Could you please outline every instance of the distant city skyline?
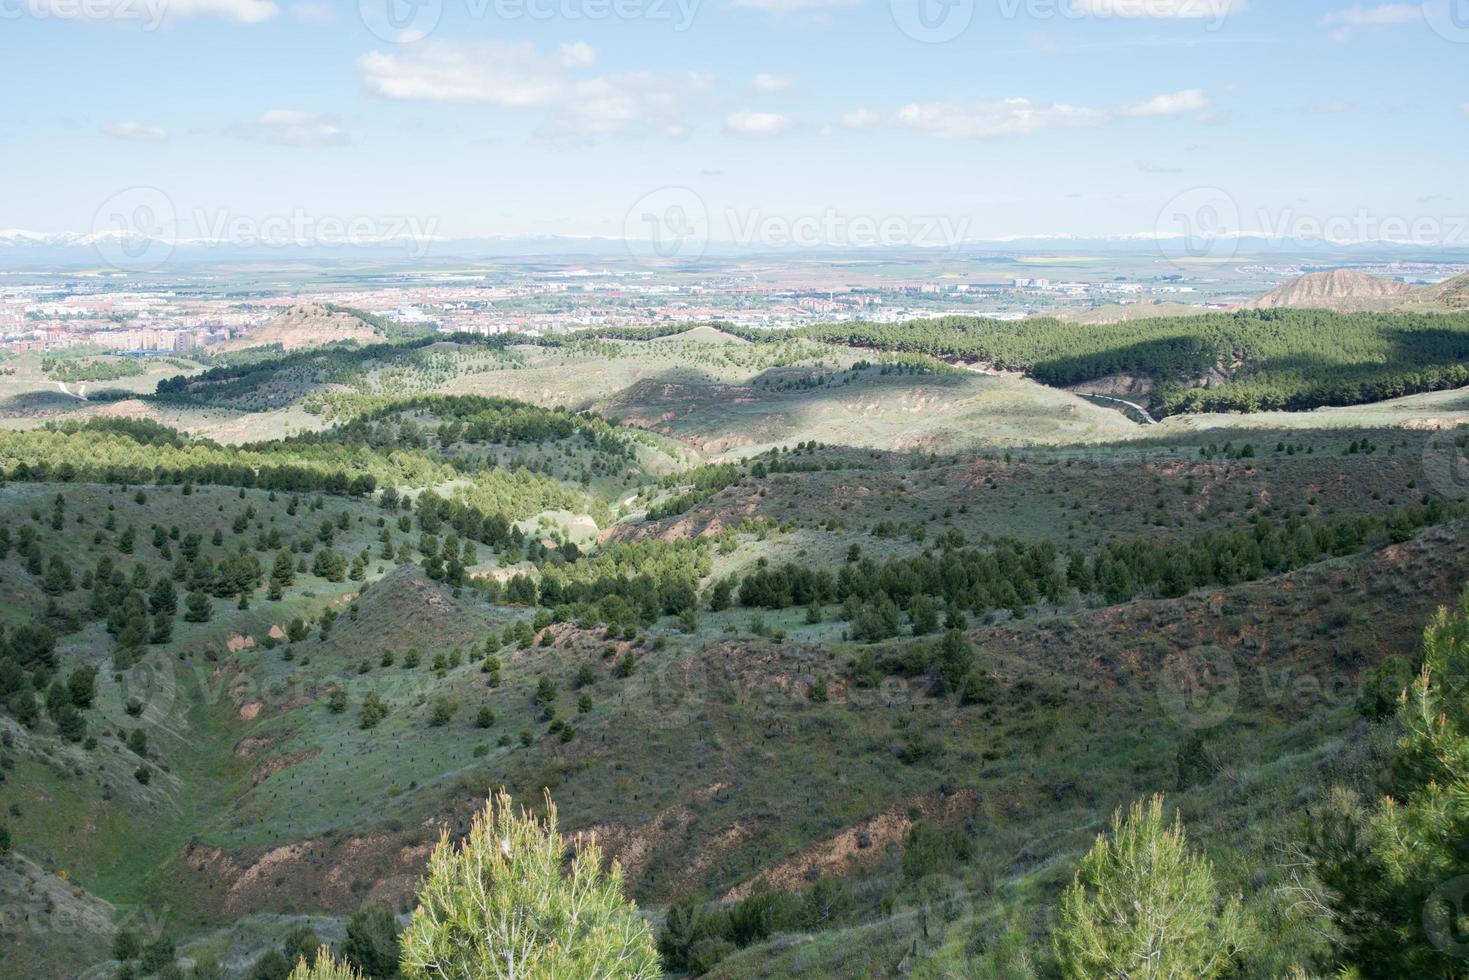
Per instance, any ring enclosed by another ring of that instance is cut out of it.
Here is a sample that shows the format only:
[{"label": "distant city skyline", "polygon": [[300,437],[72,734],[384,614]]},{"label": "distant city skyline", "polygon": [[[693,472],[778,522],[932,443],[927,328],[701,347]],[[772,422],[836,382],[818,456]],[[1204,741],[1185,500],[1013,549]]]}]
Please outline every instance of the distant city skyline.
[{"label": "distant city skyline", "polygon": [[1284,4],[1253,0],[445,0],[291,3],[268,0],[0,0],[0,74],[16,97],[0,108],[0,141],[11,176],[0,228],[85,234],[156,229],[172,239],[333,241],[558,236],[646,239],[652,258],[694,244],[935,245],[1025,237],[1263,237],[1469,245],[1469,198],[1460,175],[1469,143],[1469,2]]}]

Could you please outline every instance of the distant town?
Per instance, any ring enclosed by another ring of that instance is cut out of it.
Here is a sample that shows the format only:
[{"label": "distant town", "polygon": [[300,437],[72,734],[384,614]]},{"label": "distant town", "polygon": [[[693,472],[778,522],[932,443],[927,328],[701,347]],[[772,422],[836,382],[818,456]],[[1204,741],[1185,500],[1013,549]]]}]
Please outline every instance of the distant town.
[{"label": "distant town", "polygon": [[[249,346],[252,333],[283,310],[302,302],[331,303],[447,333],[543,335],[590,326],[655,326],[664,324],[727,322],[743,326],[777,328],[855,319],[889,323],[945,315],[982,316],[1005,320],[1048,315],[1101,319],[1128,316],[1130,307],[1159,307],[1162,313],[1226,310],[1318,266],[1319,262],[1238,264],[1192,270],[1156,260],[993,256],[961,263],[807,263],[779,266],[731,261],[695,270],[651,270],[633,265],[578,265],[544,262],[425,272],[300,274],[176,272],[166,279],[99,273],[6,273],[0,280],[0,342],[11,353],[44,353],[77,348],[136,356]],[[1414,283],[1439,281],[1466,270],[1464,265],[1392,262],[1366,266],[1372,272]],[[1004,275],[1020,265],[1041,274]]]}]

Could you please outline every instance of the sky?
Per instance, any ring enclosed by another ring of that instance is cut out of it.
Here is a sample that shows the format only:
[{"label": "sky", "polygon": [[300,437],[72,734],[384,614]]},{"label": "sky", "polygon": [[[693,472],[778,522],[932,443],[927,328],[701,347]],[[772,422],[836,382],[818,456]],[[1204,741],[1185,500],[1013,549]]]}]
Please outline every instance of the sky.
[{"label": "sky", "polygon": [[0,0],[0,227],[48,232],[94,232],[152,221],[182,238],[361,235],[647,237],[652,245],[681,223],[714,240],[929,244],[1016,236],[1186,235],[1199,226],[1338,240],[1468,241],[1469,0],[1354,5],[1326,0],[360,0]]}]

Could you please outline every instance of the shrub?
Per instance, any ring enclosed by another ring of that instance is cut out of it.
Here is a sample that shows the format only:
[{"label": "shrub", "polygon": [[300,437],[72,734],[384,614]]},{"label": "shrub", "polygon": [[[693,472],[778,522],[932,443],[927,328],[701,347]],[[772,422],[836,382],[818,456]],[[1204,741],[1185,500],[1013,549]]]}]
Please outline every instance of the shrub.
[{"label": "shrub", "polygon": [[[1467,591],[1452,610],[1442,608],[1423,634],[1423,667],[1397,699],[1396,723],[1400,738],[1391,757],[1385,797],[1366,808],[1346,791],[1335,792],[1326,806],[1311,814],[1305,848],[1322,891],[1317,903],[1324,907],[1341,966],[1362,977],[1453,977],[1463,974],[1462,946],[1467,927],[1463,884],[1469,877],[1469,781],[1464,760],[1469,759],[1469,595]],[[1402,671],[1396,665],[1384,664],[1384,676],[1367,695],[1369,703],[1387,695],[1386,685]]]},{"label": "shrub", "polygon": [[360,713],[360,725],[364,730],[373,728],[389,715],[389,706],[373,691],[365,697]]},{"label": "shrub", "polygon": [[1244,944],[1244,922],[1238,899],[1220,899],[1211,862],[1188,852],[1181,820],[1176,815],[1171,827],[1164,818],[1162,796],[1155,796],[1147,803],[1133,803],[1125,819],[1120,809],[1114,816],[1111,836],[1100,836],[1062,897],[1059,922],[1052,939],[1063,976],[1083,980],[1099,977],[1160,978],[1168,977],[1213,978],[1231,971]]},{"label": "shrub", "polygon": [[337,962],[331,957],[329,949],[323,945],[316,955],[315,962],[309,965],[303,957],[290,974],[288,980],[364,980],[364,975],[345,962]]},{"label": "shrub", "polygon": [[447,725],[457,711],[459,706],[457,701],[453,698],[448,696],[440,696],[434,700],[430,715],[430,723],[435,727],[441,727]]},{"label": "shrub", "polygon": [[515,977],[569,980],[656,978],[663,974],[648,926],[622,894],[622,872],[615,862],[604,872],[600,852],[594,843],[580,849],[568,865],[565,844],[556,830],[556,809],[547,795],[544,823],[523,810],[514,812],[510,797],[502,791],[495,795],[475,821],[468,836],[456,850],[445,833],[434,852],[419,894],[419,904],[403,937],[402,970],[409,980],[442,980],[470,976],[484,980]]},{"label": "shrub", "polygon": [[247,975],[247,980],[287,980],[291,972],[291,963],[284,954],[278,950],[272,949],[266,952],[257,959]]},{"label": "shrub", "polygon": [[130,930],[119,930],[114,936],[112,947],[112,958],[124,962],[138,958],[141,953],[141,945],[137,933]]},{"label": "shrub", "polygon": [[165,967],[174,964],[176,955],[175,946],[172,940],[165,936],[160,937],[144,945],[140,953],[140,965],[144,973],[157,973]]},{"label": "shrub", "polygon": [[342,948],[343,962],[360,971],[367,980],[395,980],[399,975],[400,941],[397,921],[390,909],[383,905],[374,904],[361,907],[349,919]]}]

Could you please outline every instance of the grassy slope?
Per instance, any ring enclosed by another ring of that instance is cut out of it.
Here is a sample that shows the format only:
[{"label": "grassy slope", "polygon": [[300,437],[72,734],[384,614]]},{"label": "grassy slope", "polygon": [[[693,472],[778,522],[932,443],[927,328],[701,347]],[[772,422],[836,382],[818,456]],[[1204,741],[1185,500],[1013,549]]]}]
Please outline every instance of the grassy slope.
[{"label": "grassy slope", "polygon": [[[1330,778],[1361,779],[1371,747],[1350,706],[1363,670],[1390,652],[1409,653],[1422,621],[1469,573],[1461,525],[1373,555],[1335,560],[1275,581],[1098,611],[1069,606],[973,631],[998,693],[995,705],[965,709],[900,684],[875,697],[845,688],[845,664],[856,652],[835,622],[806,625],[804,612],[702,614],[699,633],[683,636],[667,621],[645,634],[635,675],[613,676],[627,644],[564,628],[553,647],[506,652],[502,686],[491,690],[474,657],[438,676],[432,654],[481,650],[485,635],[527,612],[447,593],[411,570],[373,562],[367,590],[326,641],[230,650],[232,635],[263,641],[272,626],[331,607],[349,610],[358,585],[303,578],[283,602],[239,611],[220,601],[211,624],[178,624],[174,641],[118,683],[107,668],[110,641],[98,623],[62,641],[63,663],[104,667],[91,727],[102,739],[92,753],[45,736],[20,744],[0,800],[17,805],[17,846],[51,874],[62,870],[105,900],[167,913],[179,929],[206,931],[247,914],[346,913],[368,897],[403,903],[439,827],[459,828],[490,786],[504,784],[526,800],[551,786],[570,828],[592,828],[627,865],[633,893],[654,906],[683,895],[720,896],[763,873],[799,888],[810,869],[892,882],[910,809],[978,831],[981,855],[952,885],[971,900],[942,928],[904,915],[812,937],[783,938],[729,960],[727,975],[888,972],[919,943],[913,966],[942,975],[947,953],[991,934],[1005,909],[1042,907],[1114,804],[1176,785],[1173,754],[1186,732],[1158,701],[1158,665],[1170,652],[1212,642],[1229,652],[1240,682],[1235,712],[1211,736],[1216,778],[1180,797],[1191,827],[1210,846],[1243,846],[1228,875],[1257,902],[1269,902],[1270,846]],[[793,365],[733,344],[738,363],[684,340],[606,353],[525,350],[522,368],[459,374],[447,386],[554,402],[571,390],[642,412],[667,406],[630,400],[686,356],[671,417],[652,420],[693,443],[750,434],[753,416],[775,420],[761,437],[892,446],[1060,442],[1057,448],[943,459],[836,449],[817,457],[859,468],[774,476],[733,486],[683,516],[619,534],[679,536],[734,527],[743,517],[769,517],[784,529],[740,536],[737,552],[717,558],[716,575],[748,567],[757,557],[836,563],[853,542],[874,555],[916,551],[909,528],[1014,536],[1089,550],[1112,535],[1179,535],[1271,517],[1379,512],[1426,492],[1424,433],[1373,433],[1377,453],[1344,455],[1357,430],[1268,429],[1246,435],[1150,429],[1148,443],[1121,417],[1086,405],[1082,424],[1057,425],[1056,409],[1083,402],[1018,381],[867,375],[835,392],[795,386],[798,370],[851,366],[825,350],[792,351]],[[43,548],[90,564],[99,552],[89,537],[110,507],[140,529],[137,561],[154,562],[144,529],[155,519],[208,533],[250,502],[294,536],[313,534],[323,515],[223,489],[153,490],[144,506],[119,489],[68,485],[68,517],[85,516],[87,529],[55,535],[41,522]],[[6,621],[25,622],[45,600],[14,554],[0,568]],[[19,484],[0,489],[0,516],[15,526],[47,510],[57,488]],[[137,762],[111,733],[146,723],[160,772],[146,789],[131,777]],[[347,508],[353,519],[337,550],[377,549],[374,506],[328,499],[327,516]],[[577,727],[570,743],[552,738],[531,693],[542,674],[558,682],[558,713]],[[1200,459],[1197,448],[1217,437],[1255,442],[1255,460]],[[390,701],[391,716],[372,732],[357,727],[357,708],[369,690]],[[570,681],[582,663],[593,667],[592,711],[578,715]],[[910,766],[895,751],[915,733],[935,738],[941,751]],[[449,726],[429,725],[430,702],[447,694],[461,704]],[[831,678],[832,701],[814,705],[805,694],[815,676]],[[349,710],[334,716],[322,702],[333,685],[349,690]],[[282,920],[248,920],[253,943],[285,929]],[[124,697],[139,692],[148,705],[140,722],[122,712]],[[878,843],[854,851],[842,832],[866,827]],[[1405,412],[1446,407],[1448,394],[1418,397]],[[1313,454],[1275,454],[1277,438],[1313,447]],[[402,653],[415,645],[426,655],[418,669],[403,668]],[[473,725],[480,704],[497,714],[488,730]],[[904,529],[896,539],[872,535],[879,521]],[[1384,419],[1352,408],[1350,426]]]}]

